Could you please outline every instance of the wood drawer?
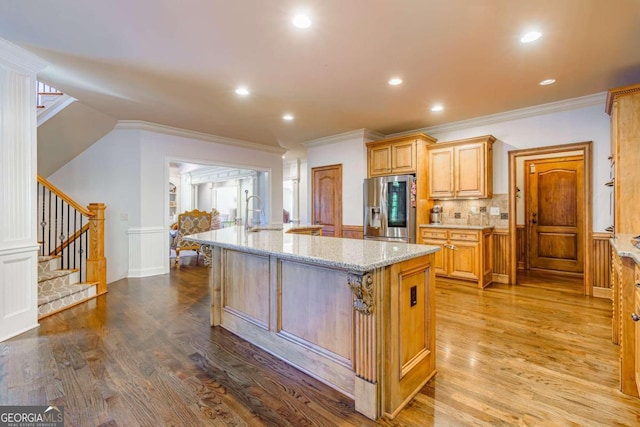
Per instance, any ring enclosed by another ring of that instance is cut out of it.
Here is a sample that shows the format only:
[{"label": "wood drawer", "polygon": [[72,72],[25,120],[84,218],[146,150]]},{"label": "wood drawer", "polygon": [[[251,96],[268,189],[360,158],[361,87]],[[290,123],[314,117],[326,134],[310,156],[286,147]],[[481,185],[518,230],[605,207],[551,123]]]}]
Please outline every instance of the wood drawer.
[{"label": "wood drawer", "polygon": [[467,241],[475,241],[475,242],[479,241],[479,232],[475,231],[465,230],[450,230],[450,240]]},{"label": "wood drawer", "polygon": [[425,239],[441,239],[446,240],[447,238],[447,230],[446,230],[445,230],[423,229],[421,233],[422,238]]}]

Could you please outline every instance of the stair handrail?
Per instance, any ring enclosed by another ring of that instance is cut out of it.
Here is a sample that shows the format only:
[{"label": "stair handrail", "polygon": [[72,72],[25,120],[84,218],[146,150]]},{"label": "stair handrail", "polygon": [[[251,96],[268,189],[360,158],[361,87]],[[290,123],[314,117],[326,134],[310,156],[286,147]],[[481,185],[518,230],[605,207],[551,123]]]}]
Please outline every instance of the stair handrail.
[{"label": "stair handrail", "polygon": [[96,215],[90,211],[76,202],[69,196],[59,189],[54,185],[43,177],[39,175],[37,177],[38,182],[44,186],[78,211],[85,216],[90,217]]},{"label": "stair handrail", "polygon": [[61,239],[61,244],[50,251],[50,255],[58,255],[68,248],[75,240],[80,239],[80,247],[82,252],[82,237],[86,232],[88,235],[86,246],[88,252],[86,258],[86,282],[97,282],[97,294],[100,295],[107,292],[106,274],[106,259],[104,255],[104,212],[107,206],[102,203],[90,203],[86,208],[78,203],[65,193],[43,177],[38,175],[37,180],[42,186],[80,214],[88,219],[88,224],[82,224],[76,229],[67,231],[72,234],[66,239]]}]

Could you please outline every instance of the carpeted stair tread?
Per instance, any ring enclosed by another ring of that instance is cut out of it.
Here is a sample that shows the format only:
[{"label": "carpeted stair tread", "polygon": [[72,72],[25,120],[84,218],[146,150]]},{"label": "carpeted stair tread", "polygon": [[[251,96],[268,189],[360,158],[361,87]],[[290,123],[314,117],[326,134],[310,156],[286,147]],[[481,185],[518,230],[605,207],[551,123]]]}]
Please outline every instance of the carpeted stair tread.
[{"label": "carpeted stair tread", "polygon": [[92,286],[96,286],[97,282],[93,283],[80,283],[69,285],[53,290],[47,291],[43,291],[38,293],[38,304],[39,306],[65,297],[76,293],[81,292]]},{"label": "carpeted stair tread", "polygon": [[72,269],[68,270],[58,270],[42,272],[39,272],[38,277],[38,283],[48,280],[55,279],[59,277],[62,277],[66,275],[69,275],[79,270],[76,269]]},{"label": "carpeted stair tread", "polygon": [[59,256],[39,256],[38,258],[38,262],[45,262],[49,261],[53,259],[59,258]]}]

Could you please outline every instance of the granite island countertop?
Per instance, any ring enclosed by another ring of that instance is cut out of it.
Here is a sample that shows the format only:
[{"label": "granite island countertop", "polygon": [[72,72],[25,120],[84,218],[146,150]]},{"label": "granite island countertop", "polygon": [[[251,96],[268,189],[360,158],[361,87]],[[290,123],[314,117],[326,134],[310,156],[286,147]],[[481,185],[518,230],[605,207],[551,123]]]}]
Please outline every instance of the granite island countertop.
[{"label": "granite island countertop", "polygon": [[310,262],[328,267],[345,269],[356,272],[365,272],[421,256],[436,252],[441,249],[437,246],[409,244],[402,243],[305,235],[292,233],[286,233],[281,229],[275,229],[267,227],[259,227],[259,231],[246,231],[241,225],[184,236],[184,239],[207,245],[237,250],[254,254],[275,255],[283,259]]},{"label": "granite island countertop", "polygon": [[420,224],[418,228],[439,228],[454,229],[477,230],[489,230],[494,229],[494,226],[484,225],[485,226],[479,225],[453,224],[435,224],[432,223],[428,224]]},{"label": "granite island countertop", "polygon": [[615,237],[610,239],[612,246],[617,252],[619,256],[624,257],[628,257],[634,259],[637,264],[640,264],[640,250],[632,244],[632,239],[636,236],[632,234],[620,234]]}]

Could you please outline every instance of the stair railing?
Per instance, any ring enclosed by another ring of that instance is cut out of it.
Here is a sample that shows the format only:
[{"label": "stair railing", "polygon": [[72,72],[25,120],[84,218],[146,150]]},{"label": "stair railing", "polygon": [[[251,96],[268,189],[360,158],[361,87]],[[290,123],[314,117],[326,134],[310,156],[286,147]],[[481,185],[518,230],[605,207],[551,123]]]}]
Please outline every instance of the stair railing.
[{"label": "stair railing", "polygon": [[47,84],[37,81],[36,102],[37,108],[45,108],[43,100],[45,96],[62,96],[63,94],[62,92]]},{"label": "stair railing", "polygon": [[62,269],[78,269],[81,282],[98,282],[97,291],[99,295],[107,292],[106,275],[106,259],[104,255],[104,213],[106,206],[101,203],[91,203],[86,208],[82,206],[41,176],[38,176],[38,215],[38,239],[41,245],[40,256],[60,256]]}]

